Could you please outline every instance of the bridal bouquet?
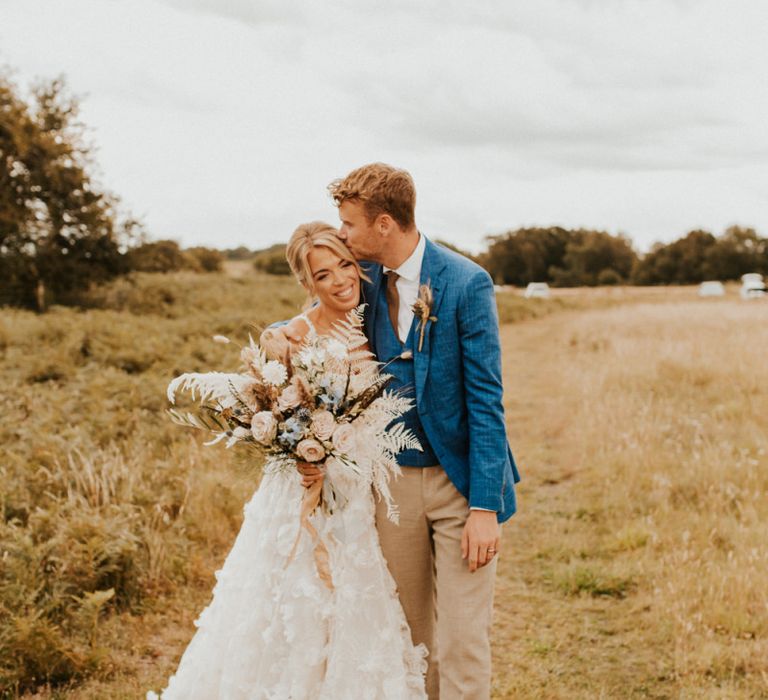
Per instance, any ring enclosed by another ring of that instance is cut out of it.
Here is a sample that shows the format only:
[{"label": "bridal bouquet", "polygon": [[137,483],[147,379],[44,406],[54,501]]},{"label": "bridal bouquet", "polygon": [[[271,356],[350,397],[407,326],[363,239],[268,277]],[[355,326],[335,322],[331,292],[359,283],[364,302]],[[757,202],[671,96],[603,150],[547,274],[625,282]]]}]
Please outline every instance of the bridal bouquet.
[{"label": "bridal bouquet", "polygon": [[295,469],[299,462],[313,463],[325,469],[325,483],[310,491],[307,507],[310,511],[322,503],[330,509],[343,506],[343,498],[333,484],[349,479],[365,479],[386,503],[389,518],[396,522],[398,516],[388,485],[390,475],[400,473],[395,458],[400,450],[421,448],[415,436],[400,423],[392,423],[412,407],[412,402],[386,389],[391,377],[381,371],[372,354],[363,348],[366,342],[362,329],[362,309],[361,305],[334,327],[330,336],[308,336],[303,345],[287,360],[269,359],[262,348],[251,338],[240,354],[242,365],[238,373],[188,373],[175,378],[168,386],[168,398],[174,405],[178,391],[187,391],[200,402],[197,412],[169,411],[174,421],[182,425],[213,432],[214,436],[206,445],[224,441],[227,448],[242,442],[266,453],[265,470]]}]

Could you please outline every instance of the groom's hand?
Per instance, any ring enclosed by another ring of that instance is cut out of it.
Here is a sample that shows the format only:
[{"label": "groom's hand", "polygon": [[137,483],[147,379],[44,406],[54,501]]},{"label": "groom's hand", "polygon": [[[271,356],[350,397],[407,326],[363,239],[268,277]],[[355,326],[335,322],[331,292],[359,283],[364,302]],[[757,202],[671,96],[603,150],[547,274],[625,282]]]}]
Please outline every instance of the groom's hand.
[{"label": "groom's hand", "polygon": [[467,559],[469,571],[473,572],[490,562],[498,554],[500,543],[500,527],[497,520],[497,512],[480,510],[471,510],[463,531],[461,545],[462,559]]},{"label": "groom's hand", "polygon": [[316,465],[306,462],[297,462],[297,469],[302,475],[302,486],[308,488],[317,481],[322,481],[324,474]]}]

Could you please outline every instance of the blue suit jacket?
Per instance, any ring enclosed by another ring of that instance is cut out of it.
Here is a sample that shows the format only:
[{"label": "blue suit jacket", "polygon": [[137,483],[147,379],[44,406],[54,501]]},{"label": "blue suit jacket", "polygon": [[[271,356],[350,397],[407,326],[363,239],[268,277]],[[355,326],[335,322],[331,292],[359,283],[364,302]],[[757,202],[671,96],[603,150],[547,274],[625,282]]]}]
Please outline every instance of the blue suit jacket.
[{"label": "blue suit jacket", "polygon": [[[431,445],[451,481],[467,499],[470,506],[497,511],[499,523],[514,515],[516,508],[514,484],[519,481],[519,474],[506,436],[502,398],[501,356],[496,303],[492,280],[485,270],[466,258],[426,239],[420,282],[431,286],[434,297],[432,313],[439,320],[427,323],[422,351],[418,351],[418,341],[414,345],[415,391],[417,411]],[[366,308],[365,329],[373,348],[375,344],[376,299],[384,276],[381,265],[363,262],[363,267],[372,282],[362,281],[363,300],[369,302]]]}]

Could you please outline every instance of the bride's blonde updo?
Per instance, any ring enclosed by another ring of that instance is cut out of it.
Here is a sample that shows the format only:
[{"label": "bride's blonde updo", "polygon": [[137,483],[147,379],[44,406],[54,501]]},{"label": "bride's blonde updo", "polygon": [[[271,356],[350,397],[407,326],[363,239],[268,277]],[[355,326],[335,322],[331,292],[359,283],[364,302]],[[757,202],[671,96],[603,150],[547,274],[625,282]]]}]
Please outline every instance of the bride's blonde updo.
[{"label": "bride's blonde updo", "polygon": [[319,221],[299,225],[291,236],[287,245],[286,257],[291,270],[296,278],[307,290],[310,296],[308,303],[312,303],[314,296],[314,286],[312,272],[309,263],[309,255],[312,249],[318,247],[326,247],[340,258],[353,263],[362,279],[367,279],[362,270],[347,246],[337,236],[337,229],[329,224]]}]

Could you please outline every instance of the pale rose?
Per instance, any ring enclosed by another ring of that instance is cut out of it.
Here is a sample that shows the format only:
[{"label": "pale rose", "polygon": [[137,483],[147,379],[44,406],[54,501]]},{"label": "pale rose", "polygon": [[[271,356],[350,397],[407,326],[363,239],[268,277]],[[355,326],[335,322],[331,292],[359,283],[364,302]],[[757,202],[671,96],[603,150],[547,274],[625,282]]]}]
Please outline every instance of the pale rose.
[{"label": "pale rose", "polygon": [[296,451],[297,455],[303,460],[307,462],[317,462],[322,460],[325,456],[325,451],[322,445],[316,440],[310,438],[302,440],[297,444]]},{"label": "pale rose", "polygon": [[268,411],[261,411],[253,416],[251,423],[251,433],[256,441],[264,445],[269,445],[274,441],[277,431],[277,421],[272,413]]},{"label": "pale rose", "polygon": [[321,440],[330,440],[336,425],[333,414],[326,410],[319,410],[312,413],[311,428],[312,432]]},{"label": "pale rose", "polygon": [[345,423],[338,426],[334,432],[332,438],[333,445],[336,450],[342,453],[347,453],[353,448],[355,433],[354,429],[349,423]]},{"label": "pale rose", "polygon": [[297,386],[292,384],[283,389],[283,390],[278,398],[278,407],[283,411],[295,408],[301,403],[301,394]]}]

